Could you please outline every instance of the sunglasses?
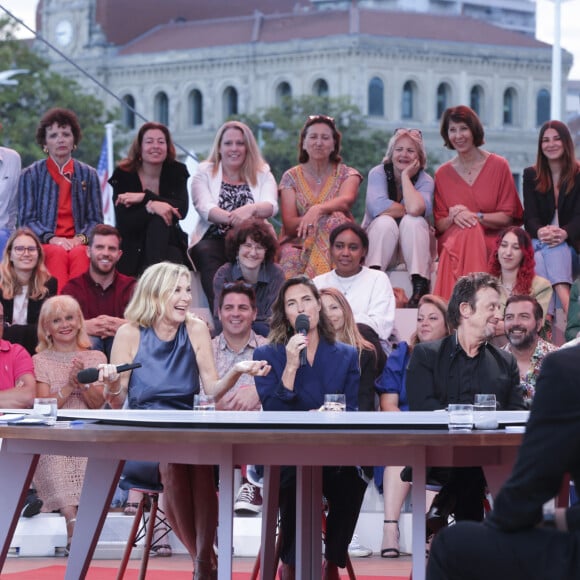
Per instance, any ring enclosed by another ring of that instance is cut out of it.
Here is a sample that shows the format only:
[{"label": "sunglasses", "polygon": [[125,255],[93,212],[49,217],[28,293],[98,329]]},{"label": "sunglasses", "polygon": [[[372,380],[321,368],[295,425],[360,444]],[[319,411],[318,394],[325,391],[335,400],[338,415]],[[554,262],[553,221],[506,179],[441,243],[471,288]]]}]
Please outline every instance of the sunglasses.
[{"label": "sunglasses", "polygon": [[237,282],[232,282],[224,283],[223,288],[228,290],[238,288],[251,289],[255,288],[251,284],[241,281],[235,281]]},{"label": "sunglasses", "polygon": [[412,128],[407,128],[401,127],[395,129],[394,134],[395,135],[400,132],[406,132],[411,135],[414,135],[422,139],[422,134],[421,130]]},{"label": "sunglasses", "polygon": [[333,124],[334,124],[335,120],[334,118],[326,115],[318,114],[316,115],[312,115],[308,116],[308,121],[323,120],[327,121]]}]

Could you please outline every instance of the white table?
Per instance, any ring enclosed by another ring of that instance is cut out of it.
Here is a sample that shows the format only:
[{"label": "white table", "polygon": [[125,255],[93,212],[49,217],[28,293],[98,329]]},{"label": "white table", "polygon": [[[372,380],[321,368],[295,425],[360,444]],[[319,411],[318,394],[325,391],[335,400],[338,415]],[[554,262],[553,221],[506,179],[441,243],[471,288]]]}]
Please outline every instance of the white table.
[{"label": "white table", "polygon": [[[503,430],[450,434],[444,427],[447,420],[445,413],[367,413],[265,412],[75,411],[59,411],[59,417],[73,417],[87,421],[93,418],[116,422],[107,425],[87,423],[71,427],[59,423],[56,427],[0,426],[3,442],[0,451],[0,513],[5,515],[0,521],[0,566],[4,563],[25,495],[40,454],[78,455],[89,458],[65,579],[77,580],[85,577],[125,459],[220,465],[219,541],[219,580],[230,580],[232,575],[233,473],[235,465],[252,463],[275,467],[266,470],[273,475],[274,484],[265,486],[262,537],[262,570],[273,570],[272,551],[267,549],[273,538],[277,503],[275,480],[281,464],[298,466],[297,577],[306,580],[320,575],[320,498],[322,465],[411,465],[414,473],[413,500],[413,579],[423,580],[425,576],[425,468],[430,465],[483,466],[492,492],[496,491],[511,469],[522,437],[522,433],[507,433]],[[527,412],[501,412],[500,423],[526,423]],[[133,426],[135,421],[147,426]]]}]

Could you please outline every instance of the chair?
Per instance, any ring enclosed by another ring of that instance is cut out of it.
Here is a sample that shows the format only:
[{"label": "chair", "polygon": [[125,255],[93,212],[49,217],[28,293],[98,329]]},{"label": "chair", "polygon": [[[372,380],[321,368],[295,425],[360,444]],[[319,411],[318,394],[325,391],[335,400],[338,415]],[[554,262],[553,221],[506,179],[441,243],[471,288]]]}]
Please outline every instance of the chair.
[{"label": "chair", "polygon": [[[158,506],[159,495],[163,490],[163,485],[159,484],[139,482],[126,478],[122,478],[118,486],[127,491],[132,490],[140,492],[142,496],[135,513],[131,529],[117,576],[117,580],[122,580],[124,576],[132,551],[139,541],[145,538],[139,576],[139,580],[145,579],[151,549],[161,542],[169,533],[171,529],[165,517],[165,512]],[[164,531],[157,539],[153,540],[155,530],[163,526]],[[147,516],[146,507],[147,503],[151,505]]]},{"label": "chair", "polygon": [[[258,580],[260,569],[260,550],[257,556],[250,576],[250,580]],[[275,547],[275,569],[277,570],[280,558],[281,536],[280,530],[278,532]],[[346,568],[349,580],[356,580],[356,576],[349,556],[347,552],[346,561]],[[323,508],[322,513],[322,538],[325,539],[326,525],[326,512]]]}]

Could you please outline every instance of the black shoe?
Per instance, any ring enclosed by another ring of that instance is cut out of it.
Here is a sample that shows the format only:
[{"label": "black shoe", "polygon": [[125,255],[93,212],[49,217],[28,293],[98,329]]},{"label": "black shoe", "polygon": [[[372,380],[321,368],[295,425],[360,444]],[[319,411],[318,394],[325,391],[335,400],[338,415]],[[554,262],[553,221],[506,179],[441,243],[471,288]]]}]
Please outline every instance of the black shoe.
[{"label": "black shoe", "polygon": [[29,490],[25,502],[23,509],[21,513],[21,517],[30,518],[34,516],[39,514],[43,505],[43,502],[37,495],[33,490]]},{"label": "black shoe", "polygon": [[413,274],[411,277],[413,290],[413,293],[407,305],[408,308],[417,308],[420,300],[422,296],[429,293],[430,287],[430,283],[428,279],[421,276],[417,274]]},{"label": "black shoe", "polygon": [[449,516],[452,513],[455,506],[455,498],[452,494],[439,493],[434,499],[426,516],[426,524],[427,538],[435,534],[448,525]]}]

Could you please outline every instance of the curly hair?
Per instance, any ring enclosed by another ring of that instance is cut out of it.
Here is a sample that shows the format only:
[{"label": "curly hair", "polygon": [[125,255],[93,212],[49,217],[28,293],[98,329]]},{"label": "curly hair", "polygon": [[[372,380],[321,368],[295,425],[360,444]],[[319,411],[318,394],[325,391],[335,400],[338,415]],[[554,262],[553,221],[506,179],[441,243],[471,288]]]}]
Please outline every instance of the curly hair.
[{"label": "curly hair", "polygon": [[128,151],[127,157],[119,162],[119,167],[124,170],[132,173],[137,171],[142,166],[142,150],[143,142],[146,132],[150,130],[159,130],[164,134],[167,148],[167,155],[164,163],[173,162],[176,158],[176,152],[169,129],[163,124],[155,122],[145,122],[140,128]]},{"label": "curly hair", "polygon": [[11,257],[11,255],[15,240],[19,237],[26,236],[33,240],[37,250],[37,262],[32,271],[28,283],[28,297],[37,300],[44,298],[48,294],[48,289],[45,284],[51,277],[51,276],[45,264],[45,257],[41,242],[34,232],[28,228],[23,227],[15,230],[10,236],[5,246],[0,264],[0,286],[2,290],[3,297],[8,300],[12,299],[21,292],[22,285],[17,276]]},{"label": "curly hair", "polygon": [[35,134],[36,143],[42,147],[46,146],[46,135],[47,129],[56,123],[60,127],[70,127],[74,140],[74,144],[78,145],[82,137],[82,133],[78,119],[75,113],[70,110],[62,108],[52,108],[45,113],[41,118]]},{"label": "curly hair", "polygon": [[[286,316],[285,307],[285,295],[287,290],[292,286],[301,285],[307,286],[319,304],[321,304],[320,292],[309,277],[303,275],[299,275],[288,279],[284,282],[272,307],[272,316],[270,324],[270,332],[268,337],[269,343],[280,344],[286,344],[295,333]],[[334,329],[321,307],[319,314],[318,331],[327,342],[334,344],[336,340]]]},{"label": "curly hair", "polygon": [[226,259],[230,262],[235,262],[241,245],[245,243],[248,237],[257,243],[262,245],[266,250],[264,258],[264,262],[273,262],[276,258],[278,250],[278,243],[271,226],[263,220],[253,219],[242,221],[240,225],[229,230],[226,236],[225,243],[225,247]]},{"label": "curly hair", "polygon": [[525,230],[517,226],[512,226],[505,229],[497,236],[495,248],[489,259],[488,267],[489,273],[497,278],[501,278],[501,267],[498,256],[498,253],[504,238],[509,232],[516,236],[522,255],[522,260],[519,266],[515,285],[513,289],[514,294],[530,295],[532,288],[532,282],[535,275],[535,261],[534,250],[530,236]]}]

